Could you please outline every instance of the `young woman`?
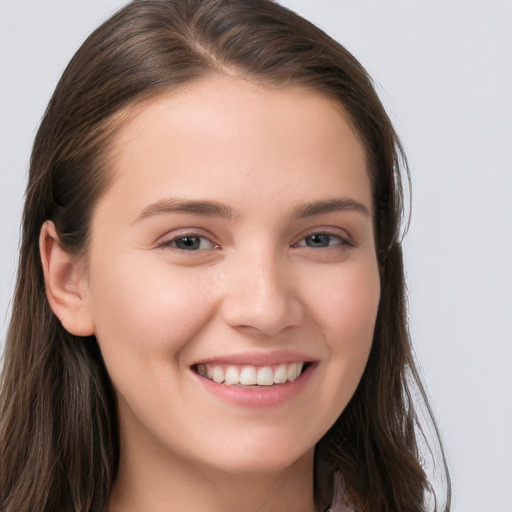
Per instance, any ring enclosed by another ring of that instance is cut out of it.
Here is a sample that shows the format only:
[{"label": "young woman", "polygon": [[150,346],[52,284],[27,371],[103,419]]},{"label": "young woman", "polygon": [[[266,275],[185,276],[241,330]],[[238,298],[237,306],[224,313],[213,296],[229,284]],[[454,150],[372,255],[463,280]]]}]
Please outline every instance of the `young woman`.
[{"label": "young woman", "polygon": [[56,89],[35,140],[25,207],[19,274],[7,342],[1,393],[1,510],[6,511],[227,511],[423,511],[431,488],[418,449],[422,434],[412,394],[415,389],[429,412],[415,368],[407,332],[400,236],[402,155],[399,141],[363,67],[341,46],[299,16],[268,0],[135,0],[95,31],[73,58]]}]

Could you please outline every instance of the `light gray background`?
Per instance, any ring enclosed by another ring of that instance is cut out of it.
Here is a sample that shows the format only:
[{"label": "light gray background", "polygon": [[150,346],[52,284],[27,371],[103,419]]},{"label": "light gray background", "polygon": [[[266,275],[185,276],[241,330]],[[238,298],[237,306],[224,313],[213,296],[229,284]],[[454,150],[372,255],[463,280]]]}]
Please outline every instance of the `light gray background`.
[{"label": "light gray background", "polygon": [[[413,177],[413,221],[405,246],[410,297],[412,337],[441,424],[454,483],[455,512],[512,512],[512,325],[512,171],[512,99],[512,0],[287,0],[282,2],[321,26],[357,56],[377,81],[379,92],[401,136],[409,158]],[[0,0],[0,217],[2,224],[0,259],[0,347],[4,340],[8,307],[13,286],[21,209],[30,149],[36,127],[63,68],[86,36],[98,23],[124,3],[120,0]]]}]

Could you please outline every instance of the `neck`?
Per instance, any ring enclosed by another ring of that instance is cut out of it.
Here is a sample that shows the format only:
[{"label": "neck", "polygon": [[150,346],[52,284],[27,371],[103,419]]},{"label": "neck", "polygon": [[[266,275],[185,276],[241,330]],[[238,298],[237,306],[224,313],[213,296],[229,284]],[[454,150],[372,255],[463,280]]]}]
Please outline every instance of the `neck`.
[{"label": "neck", "polygon": [[163,452],[151,453],[146,449],[136,451],[123,444],[118,476],[113,489],[108,512],[182,512],[186,510],[199,510],[203,512],[224,512],[231,509],[241,512],[314,512],[313,485],[313,450],[287,467],[275,471],[241,474],[228,472],[180,459],[175,455]]}]

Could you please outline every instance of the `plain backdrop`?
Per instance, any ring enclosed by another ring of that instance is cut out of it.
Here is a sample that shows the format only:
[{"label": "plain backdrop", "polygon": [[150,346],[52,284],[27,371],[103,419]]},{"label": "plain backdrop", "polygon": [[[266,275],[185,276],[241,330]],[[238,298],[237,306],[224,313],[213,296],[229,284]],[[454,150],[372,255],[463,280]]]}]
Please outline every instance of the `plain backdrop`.
[{"label": "plain backdrop", "polygon": [[[375,79],[378,91],[403,141],[411,165],[413,184],[413,219],[405,244],[412,338],[442,431],[453,478],[455,512],[512,512],[512,234],[512,0],[284,0],[284,4],[315,22],[352,51]],[[120,0],[0,0],[0,216],[2,227],[0,258],[0,348],[4,339],[15,274],[21,210],[32,139],[46,105],[64,67],[89,32],[107,16],[125,3]]]}]

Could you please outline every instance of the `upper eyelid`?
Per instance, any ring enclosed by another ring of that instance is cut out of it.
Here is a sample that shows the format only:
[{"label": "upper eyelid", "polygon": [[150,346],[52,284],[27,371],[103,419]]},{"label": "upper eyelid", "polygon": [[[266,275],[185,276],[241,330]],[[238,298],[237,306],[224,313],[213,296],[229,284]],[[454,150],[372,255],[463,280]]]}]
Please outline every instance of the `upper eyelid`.
[{"label": "upper eyelid", "polygon": [[157,245],[160,241],[165,242],[175,240],[184,237],[197,237],[206,238],[215,244],[215,236],[209,231],[202,228],[178,228],[167,232],[158,238]]}]

